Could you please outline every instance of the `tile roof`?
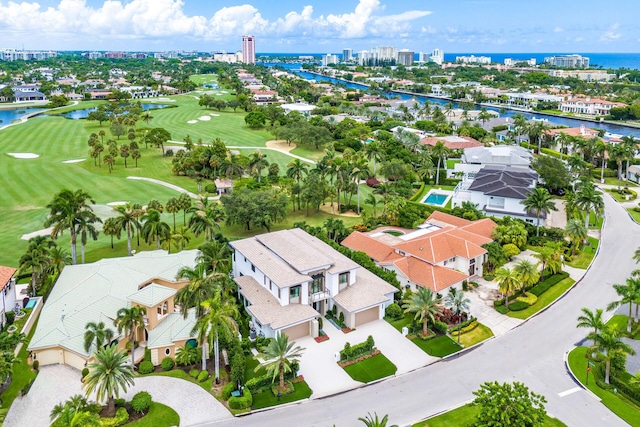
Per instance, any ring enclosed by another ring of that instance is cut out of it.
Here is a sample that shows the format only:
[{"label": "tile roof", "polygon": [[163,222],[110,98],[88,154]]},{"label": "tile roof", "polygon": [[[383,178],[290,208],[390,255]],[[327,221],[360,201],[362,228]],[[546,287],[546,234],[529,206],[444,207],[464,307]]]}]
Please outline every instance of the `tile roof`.
[{"label": "tile roof", "polygon": [[364,268],[360,268],[357,272],[356,281],[355,283],[340,291],[332,300],[351,313],[363,310],[383,303],[389,300],[387,294],[398,292],[398,289],[388,283]]},{"label": "tile roof", "polygon": [[171,345],[176,341],[185,340],[195,336],[196,335],[191,333],[196,323],[195,308],[188,311],[186,320],[182,314],[177,312],[171,313],[164,317],[160,323],[153,329],[149,330],[147,344],[148,348],[152,348]]},{"label": "tile roof", "polygon": [[301,229],[295,228],[290,230],[283,230],[256,236],[254,237],[271,251],[300,273],[304,273],[321,268],[326,268],[334,263],[332,259],[316,248],[308,245],[308,239],[304,238],[309,235]]},{"label": "tile roof", "polygon": [[468,225],[460,228],[462,230],[469,232],[491,239],[493,232],[497,225],[491,218],[485,218],[475,221]]},{"label": "tile roof", "polygon": [[1,266],[0,267],[0,290],[2,290],[11,279],[17,270],[17,269],[11,267]]},{"label": "tile roof", "polygon": [[475,139],[470,137],[460,136],[441,136],[439,137],[431,137],[423,138],[421,142],[426,145],[435,146],[437,142],[442,141],[446,147],[453,150],[456,149],[465,149],[473,147],[479,147],[484,145]]},{"label": "tile roof", "polygon": [[435,220],[448,224],[455,227],[461,227],[469,225],[473,223],[473,222],[464,218],[458,217],[442,212],[438,211],[434,211],[427,219],[424,223],[432,222]]},{"label": "tile roof", "polygon": [[466,274],[444,267],[431,265],[413,257],[406,257],[393,263],[408,279],[419,285],[428,288],[435,292],[438,292],[464,280],[468,278]]},{"label": "tile roof", "polygon": [[396,253],[393,247],[374,238],[367,234],[355,231],[342,241],[342,245],[352,250],[365,252],[367,255],[375,261],[380,262],[396,256],[402,257]]},{"label": "tile roof", "polygon": [[477,173],[475,178],[469,187],[468,191],[477,191],[487,195],[505,197],[524,200],[532,190],[532,187],[537,180],[538,176],[536,172],[520,168],[516,168],[492,166],[483,166]]},{"label": "tile roof", "polygon": [[168,299],[178,292],[174,289],[153,283],[128,296],[128,300],[138,303],[147,307],[153,307]]}]

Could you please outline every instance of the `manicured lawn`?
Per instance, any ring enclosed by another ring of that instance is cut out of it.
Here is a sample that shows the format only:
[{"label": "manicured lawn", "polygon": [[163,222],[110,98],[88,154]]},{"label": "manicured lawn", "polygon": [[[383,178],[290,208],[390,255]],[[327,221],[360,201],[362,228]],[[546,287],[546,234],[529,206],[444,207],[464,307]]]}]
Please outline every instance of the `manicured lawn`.
[{"label": "manicured lawn", "polygon": [[[473,425],[480,410],[479,407],[471,404],[467,404],[458,408],[413,425],[413,427],[465,427]],[[566,425],[557,419],[546,416],[544,426],[547,427],[566,427]]]},{"label": "manicured lawn", "polygon": [[599,244],[599,240],[592,237],[588,237],[588,241],[590,245],[585,247],[575,256],[571,262],[567,262],[566,264],[576,268],[587,269],[595,255]]},{"label": "manicured lawn", "polygon": [[259,364],[258,360],[253,357],[247,356],[245,358],[245,382],[250,379],[259,376],[266,374],[266,372],[263,367],[256,372],[255,369]]},{"label": "manicured lawn", "polygon": [[[482,324],[478,324],[478,326],[472,330],[468,332],[464,333],[460,335],[460,344],[467,348],[483,341],[495,335],[489,327]],[[455,336],[454,339],[458,339]]]},{"label": "manicured lawn", "polygon": [[165,427],[178,426],[180,422],[180,418],[177,412],[170,407],[157,402],[152,402],[147,415],[136,421],[124,425],[130,427]]},{"label": "manicured lawn", "polygon": [[[614,177],[605,177],[605,184],[613,185],[617,186],[618,184],[618,178]],[[638,186],[633,182],[628,180],[627,185],[629,187],[634,187]],[[621,178],[620,183],[622,189],[625,185],[625,180]],[[599,183],[599,178],[597,180]]]},{"label": "manicured lawn", "polygon": [[[640,426],[640,418],[638,415],[640,412],[640,407],[626,400],[612,391],[602,389],[596,385],[594,378],[597,370],[591,369],[588,388],[601,399],[602,403],[617,415],[632,426]],[[586,357],[587,351],[587,347],[577,347],[569,353],[568,358],[569,367],[582,384],[586,386],[586,373],[587,361]]]},{"label": "manicured lawn", "polygon": [[548,290],[538,297],[537,302],[525,309],[520,311],[510,311],[506,314],[510,317],[520,319],[526,319],[538,312],[552,303],[574,284],[576,282],[569,277],[567,277],[555,285],[549,288]]},{"label": "manicured lawn", "polygon": [[634,208],[628,208],[627,211],[635,222],[640,223],[640,212],[638,212],[634,211]]},{"label": "manicured lawn", "polygon": [[[632,194],[621,194],[616,191],[613,189],[607,189],[607,191],[615,200],[619,202],[624,202],[633,201],[637,198]],[[630,197],[627,201],[626,197],[628,196]]]},{"label": "manicured lawn", "polygon": [[382,354],[380,354],[343,368],[355,381],[359,381],[364,383],[368,383],[376,380],[390,376],[395,374],[397,367]]},{"label": "manicured lawn", "polygon": [[455,166],[454,165],[461,162],[461,159],[447,159],[446,161],[446,165],[447,169],[454,169]]},{"label": "manicured lawn", "polygon": [[253,402],[252,409],[259,409],[296,401],[309,398],[313,392],[305,381],[302,381],[294,384],[295,389],[294,393],[289,394],[285,396],[281,396],[279,400],[269,389],[261,393],[253,395]]},{"label": "manicured lawn", "polygon": [[[208,379],[202,382],[199,382],[185,372],[180,369],[174,369],[174,370],[163,372],[155,372],[146,376],[165,376],[185,380],[191,382],[200,386],[207,392],[211,392],[212,386],[214,379],[213,375]],[[221,368],[221,378],[223,375],[223,371]]]},{"label": "manicured lawn", "polygon": [[13,369],[12,382],[8,388],[0,396],[2,403],[2,408],[8,409],[24,386],[36,377],[36,373],[27,362],[28,353],[27,349],[28,345],[36,330],[38,321],[36,321],[29,334],[18,355],[20,362],[15,364]]},{"label": "manicured lawn", "polygon": [[461,350],[460,346],[448,336],[444,335],[425,341],[418,337],[410,340],[428,354],[435,357],[443,357]]},{"label": "manicured lawn", "polygon": [[[626,332],[627,330],[628,317],[626,315],[622,315],[618,314],[619,315],[614,315],[606,324],[614,329],[619,331],[622,332]],[[626,303],[625,306],[627,306]]]},{"label": "manicured lawn", "polygon": [[385,320],[389,323],[400,332],[401,332],[403,327],[408,326],[410,325],[413,319],[414,315],[415,314],[409,313],[404,313],[404,317],[402,319],[396,320],[392,320],[386,317],[385,316]]}]

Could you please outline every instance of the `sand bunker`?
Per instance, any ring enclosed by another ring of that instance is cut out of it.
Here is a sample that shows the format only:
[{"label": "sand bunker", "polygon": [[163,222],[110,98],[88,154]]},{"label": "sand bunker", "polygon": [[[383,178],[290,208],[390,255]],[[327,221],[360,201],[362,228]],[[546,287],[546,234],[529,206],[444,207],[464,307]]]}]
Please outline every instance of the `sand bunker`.
[{"label": "sand bunker", "polygon": [[209,116],[202,116],[198,118],[198,120],[203,121],[207,121],[211,120],[211,117]]},{"label": "sand bunker", "polygon": [[108,203],[107,202],[107,206],[113,206],[111,207],[118,206],[122,206],[127,204],[129,202],[123,201],[116,201]]},{"label": "sand bunker", "polygon": [[216,93],[217,96],[221,96],[224,94],[220,93]]},{"label": "sand bunker", "polygon": [[190,120],[186,122],[189,124],[194,124],[199,122],[196,120]]},{"label": "sand bunker", "polygon": [[183,146],[165,146],[165,150],[172,150],[174,153],[178,151],[186,151],[186,148]]},{"label": "sand bunker", "polygon": [[32,153],[6,153],[10,156],[20,159],[32,159],[37,158],[40,156],[38,154]]},{"label": "sand bunker", "polygon": [[51,233],[53,229],[53,227],[49,227],[49,228],[38,230],[34,232],[26,234],[23,234],[21,237],[22,240],[28,240],[34,237],[41,236],[46,236],[51,235]]},{"label": "sand bunker", "polygon": [[227,94],[229,92],[225,91],[222,91],[219,93],[223,94]]},{"label": "sand bunker", "polygon": [[221,115],[214,113],[209,113],[209,115],[214,117],[218,117]]},{"label": "sand bunker", "polygon": [[83,161],[87,159],[70,159],[72,160],[68,160],[62,161],[62,163],[67,164],[78,163]]}]

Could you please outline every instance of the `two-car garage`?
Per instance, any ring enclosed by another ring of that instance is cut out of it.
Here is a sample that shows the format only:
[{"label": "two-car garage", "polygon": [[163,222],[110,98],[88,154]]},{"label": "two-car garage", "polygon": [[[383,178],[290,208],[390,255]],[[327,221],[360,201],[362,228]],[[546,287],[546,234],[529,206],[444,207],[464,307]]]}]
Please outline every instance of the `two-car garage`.
[{"label": "two-car garage", "polygon": [[308,321],[303,323],[286,328],[281,330],[281,332],[288,336],[290,342],[297,339],[310,335],[310,322]]},{"label": "two-car garage", "polygon": [[380,306],[375,306],[356,313],[355,314],[354,326],[357,327],[369,322],[380,319]]}]

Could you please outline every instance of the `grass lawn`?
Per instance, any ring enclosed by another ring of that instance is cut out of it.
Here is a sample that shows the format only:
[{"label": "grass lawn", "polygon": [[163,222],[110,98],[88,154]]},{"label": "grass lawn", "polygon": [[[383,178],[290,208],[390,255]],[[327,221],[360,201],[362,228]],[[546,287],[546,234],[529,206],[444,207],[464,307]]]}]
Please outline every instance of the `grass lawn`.
[{"label": "grass lawn", "polygon": [[584,247],[573,259],[571,262],[567,262],[566,264],[576,268],[587,269],[595,255],[599,244],[599,240],[592,237],[588,237],[589,246]]},{"label": "grass lawn", "polygon": [[447,159],[446,161],[446,165],[447,169],[454,169],[454,165],[461,162],[461,159]]},{"label": "grass lawn", "polygon": [[[479,323],[477,327],[470,331],[460,335],[460,344],[467,348],[483,341],[495,335],[489,327]],[[454,339],[458,339],[455,336]]]},{"label": "grass lawn", "polygon": [[510,317],[520,319],[526,319],[538,312],[552,303],[576,282],[569,277],[567,277],[555,285],[549,288],[548,290],[538,297],[537,302],[525,309],[520,311],[510,311],[506,314]]},{"label": "grass lawn", "polygon": [[[618,179],[614,177],[605,177],[605,184],[618,186]],[[630,187],[635,187],[637,186],[634,182],[630,181],[628,181],[627,186]],[[620,183],[622,189],[625,185],[625,180],[621,178]],[[599,182],[599,177],[598,180]]]},{"label": "grass lawn", "polygon": [[435,357],[443,357],[461,350],[460,346],[448,336],[444,335],[425,341],[418,337],[412,339],[411,341],[428,354]]},{"label": "grass lawn", "polygon": [[627,329],[628,318],[626,315],[622,315],[618,314],[619,315],[614,315],[606,324],[614,329],[618,330],[618,331],[626,333]]},{"label": "grass lawn", "polygon": [[136,421],[124,425],[130,427],[165,427],[178,426],[180,422],[180,418],[177,412],[170,407],[157,402],[152,402],[147,415]]},{"label": "grass lawn", "polygon": [[634,208],[628,208],[627,211],[631,217],[635,222],[640,223],[640,212],[638,212],[634,211]]},{"label": "grass lawn", "polygon": [[[208,379],[202,382],[198,382],[197,379],[193,378],[185,372],[180,369],[175,369],[170,371],[160,372],[156,372],[146,375],[147,376],[165,376],[185,380],[191,382],[200,386],[207,392],[211,393],[212,386],[214,379],[213,375]],[[221,377],[223,374],[223,370],[221,370]]]},{"label": "grass lawn", "polygon": [[396,374],[395,373],[398,368],[381,353],[377,355],[345,367],[343,369],[356,381],[367,383]]},{"label": "grass lawn", "polygon": [[[413,425],[413,427],[464,427],[472,425],[480,411],[480,407],[470,404],[465,405],[437,416]],[[544,424],[545,427],[566,427],[566,425],[559,420],[546,416]]]},{"label": "grass lawn", "polygon": [[[624,202],[633,201],[637,198],[630,194],[621,194],[616,191],[612,189],[608,189],[606,190],[616,201],[620,202]],[[626,199],[626,196],[629,196],[629,200]]]},{"label": "grass lawn", "polygon": [[261,393],[253,395],[253,400],[252,409],[258,409],[275,406],[286,403],[294,402],[300,400],[309,398],[313,392],[305,381],[302,381],[294,384],[295,388],[294,392],[285,396],[281,396],[279,400],[269,389]]},{"label": "grass lawn", "polygon": [[2,403],[2,407],[8,409],[19,393],[19,391],[33,379],[36,377],[36,372],[32,370],[30,366],[27,362],[28,354],[27,347],[36,330],[38,321],[36,321],[29,334],[18,355],[20,362],[15,364],[13,368],[12,382],[10,385],[0,396]]},{"label": "grass lawn", "polygon": [[402,319],[396,320],[392,320],[387,317],[383,318],[401,333],[403,327],[408,326],[410,325],[413,319],[414,315],[415,314],[409,313],[404,313],[404,317]]},{"label": "grass lawn", "polygon": [[[612,391],[602,389],[595,384],[594,375],[596,375],[595,369],[591,369],[588,388],[601,399],[602,403],[618,416],[631,425],[635,427],[640,427],[640,418],[638,415],[640,412],[640,407],[625,399]],[[569,366],[573,373],[583,385],[586,385],[586,371],[587,361],[586,357],[587,347],[577,347],[569,353],[568,358]]]}]

